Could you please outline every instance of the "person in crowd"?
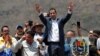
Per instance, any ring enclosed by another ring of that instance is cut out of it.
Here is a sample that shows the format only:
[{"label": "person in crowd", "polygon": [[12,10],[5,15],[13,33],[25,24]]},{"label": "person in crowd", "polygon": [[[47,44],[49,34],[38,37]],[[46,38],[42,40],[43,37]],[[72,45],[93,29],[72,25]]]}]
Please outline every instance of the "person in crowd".
[{"label": "person in crowd", "polygon": [[46,12],[45,12],[43,14],[45,17],[49,17],[49,14]]},{"label": "person in crowd", "polygon": [[92,56],[97,56],[97,47],[95,46],[98,46],[97,42],[98,44],[97,39],[99,38],[100,32],[99,30],[90,30],[88,36],[90,41],[89,48],[89,55]]},{"label": "person in crowd", "polygon": [[[34,31],[35,29],[34,41],[36,41],[40,39],[43,39],[43,29],[44,25],[40,23],[36,22],[33,27]],[[41,42],[41,41],[40,40],[40,42]]]},{"label": "person in crowd", "polygon": [[24,32],[30,31],[33,25],[33,21],[29,20],[30,21],[26,21],[25,24],[24,28]]},{"label": "person in crowd", "polygon": [[32,29],[35,30],[34,41],[39,42],[39,44],[43,47],[41,49],[43,50],[40,50],[41,55],[43,56],[47,56],[47,49],[48,45],[47,47],[43,41],[43,30],[42,32],[44,25],[43,24],[36,22],[33,27]]},{"label": "person in crowd", "polygon": [[99,51],[100,47],[100,43],[99,45],[100,41],[100,37],[99,39],[100,35],[100,30],[93,30],[92,35],[93,33],[94,39],[92,36],[92,40],[89,42],[91,42],[90,49],[90,56],[92,55],[93,56],[100,56],[100,49]]},{"label": "person in crowd", "polygon": [[29,27],[27,20],[26,22],[25,20],[24,27],[24,32],[26,32]]},{"label": "person in crowd", "polygon": [[24,34],[23,26],[19,25],[16,27],[15,39],[16,38],[18,41]]},{"label": "person in crowd", "polygon": [[[19,24],[16,28],[16,32],[15,37],[17,41],[21,39],[21,37],[24,35],[24,31],[22,26],[20,25]],[[16,54],[16,56],[22,56],[22,49],[19,49]]]},{"label": "person in crowd", "polygon": [[76,36],[75,31],[71,30],[68,30],[65,35],[66,36],[65,39],[65,45],[64,43],[65,51],[65,56],[71,56],[71,48],[70,43],[71,45],[71,40]]},{"label": "person in crowd", "polygon": [[36,34],[31,31],[27,31],[22,37],[20,40],[19,39],[15,47],[17,49],[15,50],[23,48],[22,49],[22,56],[39,56],[39,47],[40,47],[39,43],[38,43],[34,41],[34,35]]},{"label": "person in crowd", "polygon": [[61,18],[58,18],[57,16],[57,12],[55,8],[50,8],[49,13],[49,17],[47,17],[43,16],[41,9],[41,6],[38,4],[36,4],[36,10],[39,14],[40,13],[39,17],[41,21],[42,21],[46,28],[45,30],[44,37],[48,40],[46,41],[50,44],[48,44],[48,51],[49,49],[48,53],[49,51],[49,56],[64,56],[64,33],[63,28],[66,22],[70,19],[72,14],[73,4],[70,4],[68,7],[68,13],[65,17]]},{"label": "person in crowd", "polygon": [[3,25],[1,29],[2,35],[0,38],[0,56],[15,56],[15,53],[18,51],[15,50],[15,46],[17,42],[17,40],[9,34],[9,30],[10,31],[8,26],[4,25],[4,27]]},{"label": "person in crowd", "polygon": [[98,34],[98,30],[90,30],[88,36],[90,41],[90,45],[95,45],[96,47],[96,43],[98,36],[99,38]]}]

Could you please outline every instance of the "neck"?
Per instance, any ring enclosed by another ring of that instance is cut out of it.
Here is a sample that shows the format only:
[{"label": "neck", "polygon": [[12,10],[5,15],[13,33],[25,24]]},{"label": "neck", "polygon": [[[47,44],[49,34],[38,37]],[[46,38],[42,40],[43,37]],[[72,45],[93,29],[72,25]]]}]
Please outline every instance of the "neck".
[{"label": "neck", "polygon": [[42,31],[41,33],[39,32],[36,34],[42,35]]},{"label": "neck", "polygon": [[3,36],[2,34],[3,38],[6,38],[6,36],[10,36],[8,34],[4,34]]},{"label": "neck", "polygon": [[32,45],[33,41],[32,39],[31,41],[27,42],[29,45]]},{"label": "neck", "polygon": [[51,17],[52,20],[56,20],[56,17]]},{"label": "neck", "polygon": [[52,20],[56,20],[56,18],[52,18]]}]

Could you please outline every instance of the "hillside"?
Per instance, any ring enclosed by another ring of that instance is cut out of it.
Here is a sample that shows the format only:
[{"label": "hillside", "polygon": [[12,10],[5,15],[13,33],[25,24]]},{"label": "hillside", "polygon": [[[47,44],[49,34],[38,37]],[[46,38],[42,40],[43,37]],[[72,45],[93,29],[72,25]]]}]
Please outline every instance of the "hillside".
[{"label": "hillside", "polygon": [[[74,22],[76,24],[77,21],[80,21],[81,23],[81,27],[86,29],[89,30],[94,29],[98,29],[100,28],[99,24],[100,26],[100,21],[99,23],[100,17],[100,1],[98,0],[0,0],[0,28],[3,25],[9,25],[11,32],[11,34],[15,34],[14,33],[16,26],[16,25],[20,24],[23,25],[25,21],[29,20],[33,20],[34,22],[38,21],[36,22],[40,22],[39,17],[38,19],[38,15],[35,10],[34,5],[37,3],[41,4],[42,8],[43,6],[44,12],[47,12],[50,7],[54,7],[56,8],[58,12],[58,16],[62,16],[66,14],[67,10],[67,7],[69,2],[73,2],[74,6],[74,9],[73,14],[71,18],[66,24],[64,30],[65,28],[65,32],[70,29],[74,29],[75,30],[76,28],[74,24],[73,26]],[[82,29],[82,34],[85,35],[87,34],[87,32],[83,30]]]}]

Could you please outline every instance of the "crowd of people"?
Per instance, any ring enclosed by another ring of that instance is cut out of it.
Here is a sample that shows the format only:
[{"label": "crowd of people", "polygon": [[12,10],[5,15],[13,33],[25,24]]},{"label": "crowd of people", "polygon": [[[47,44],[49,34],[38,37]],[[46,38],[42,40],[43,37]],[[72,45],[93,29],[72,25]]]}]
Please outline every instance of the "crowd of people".
[{"label": "crowd of people", "polygon": [[[14,37],[11,36],[9,32],[10,32],[9,28],[10,27],[6,25],[2,26],[1,30],[0,45],[0,56],[73,56],[72,53],[70,43],[71,45],[71,40],[76,37],[76,32],[73,30],[72,29],[67,31],[65,34],[63,29],[65,24],[71,17],[73,10],[73,4],[71,4],[68,6],[68,10],[66,15],[64,16],[66,17],[58,18],[57,16],[57,12],[55,8],[50,8],[49,12],[45,15],[43,13],[40,5],[38,4],[35,5],[36,9],[37,13],[38,11],[39,17],[42,23],[36,22],[30,21],[32,20],[26,21],[24,26],[20,25],[19,24],[16,28],[16,32]],[[100,36],[100,31],[98,30],[91,30],[88,35],[89,39],[89,56],[100,56],[100,44],[99,46],[100,41],[99,34]],[[43,30],[44,28],[44,32]]]}]

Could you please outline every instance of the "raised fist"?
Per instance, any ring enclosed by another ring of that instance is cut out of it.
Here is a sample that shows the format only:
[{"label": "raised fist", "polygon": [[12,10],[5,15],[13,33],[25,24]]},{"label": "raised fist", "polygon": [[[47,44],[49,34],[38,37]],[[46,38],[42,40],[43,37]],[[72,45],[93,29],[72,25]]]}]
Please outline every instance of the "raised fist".
[{"label": "raised fist", "polygon": [[40,5],[39,4],[35,4],[36,11],[39,13],[40,13],[42,9]]}]

